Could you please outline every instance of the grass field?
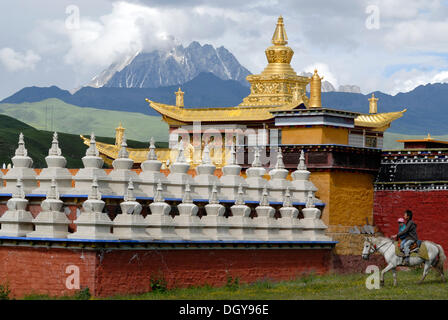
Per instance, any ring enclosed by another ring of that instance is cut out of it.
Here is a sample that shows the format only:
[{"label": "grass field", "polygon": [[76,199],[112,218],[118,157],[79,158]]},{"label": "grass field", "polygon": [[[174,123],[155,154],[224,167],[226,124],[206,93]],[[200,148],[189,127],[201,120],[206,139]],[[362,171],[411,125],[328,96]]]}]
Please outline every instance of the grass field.
[{"label": "grass field", "polygon": [[[416,284],[422,273],[422,269],[398,271],[398,287],[392,287],[392,273],[385,275],[385,287],[369,290],[365,285],[368,274],[330,275],[308,275],[294,281],[275,282],[267,280],[261,281],[251,284],[239,284],[233,279],[225,287],[215,288],[207,286],[167,290],[158,290],[139,295],[124,295],[111,297],[106,299],[131,300],[168,300],[172,299],[199,300],[241,300],[305,300],[326,299],[345,300],[360,299],[364,300],[379,299],[448,299],[447,283],[440,282],[440,277],[435,271],[431,271],[422,285]],[[25,297],[27,299],[52,299],[47,296],[34,295]],[[81,294],[78,298],[87,297]],[[89,299],[99,299],[94,296]],[[61,299],[70,299],[68,296]]]},{"label": "grass field", "polygon": [[68,104],[58,99],[47,99],[42,101],[33,103],[12,104],[0,103],[0,114],[4,114],[23,122],[39,130],[65,132],[63,133],[89,135],[93,130],[96,136],[109,137],[115,137],[115,129],[121,121],[126,130],[126,135],[128,139],[139,141],[148,141],[152,135],[156,141],[168,141],[168,127],[161,117],[151,116],[133,112],[122,112],[80,107]]}]

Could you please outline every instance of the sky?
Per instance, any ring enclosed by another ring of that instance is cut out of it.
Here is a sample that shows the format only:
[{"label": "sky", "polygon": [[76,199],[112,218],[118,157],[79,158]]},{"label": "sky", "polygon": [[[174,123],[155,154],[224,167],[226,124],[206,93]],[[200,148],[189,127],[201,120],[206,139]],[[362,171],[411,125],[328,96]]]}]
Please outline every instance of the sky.
[{"label": "sky", "polygon": [[278,16],[283,16],[289,43],[295,54],[291,63],[296,72],[319,70],[319,74],[334,85],[358,85],[363,93],[381,91],[391,94],[410,91],[418,85],[437,82],[448,82],[448,0],[354,0],[338,1],[264,0],[243,1],[239,0],[142,0],[138,1],[86,0],[17,0],[0,1],[0,100],[27,86],[57,86],[63,89],[72,90],[86,84],[110,64],[136,52],[168,48],[174,44],[187,45],[193,41],[227,47],[241,63],[253,73],[260,73],[267,64],[264,50],[269,46]]}]

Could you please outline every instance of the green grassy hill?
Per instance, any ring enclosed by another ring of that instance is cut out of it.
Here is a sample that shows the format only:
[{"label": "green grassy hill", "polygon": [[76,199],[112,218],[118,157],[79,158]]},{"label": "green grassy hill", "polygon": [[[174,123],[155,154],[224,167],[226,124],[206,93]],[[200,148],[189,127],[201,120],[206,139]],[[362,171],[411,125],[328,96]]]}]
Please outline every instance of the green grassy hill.
[{"label": "green grassy hill", "polygon": [[[28,151],[28,155],[33,159],[34,163],[33,168],[45,168],[46,164],[45,159],[51,146],[53,132],[38,130],[22,122],[8,116],[0,115],[0,166],[4,163],[6,164],[11,163],[11,159],[14,155],[17,146],[19,133],[23,132],[25,140],[25,145]],[[62,153],[67,158],[67,168],[82,168],[83,166],[81,158],[85,155],[87,147],[82,141],[78,135],[62,133],[58,133],[59,143]],[[149,143],[128,140],[128,146],[134,148],[147,148]],[[106,137],[97,137],[97,141],[102,141],[108,143],[114,143],[114,138]],[[156,143],[156,146],[166,147],[166,142]]]},{"label": "green grassy hill", "polygon": [[115,129],[120,122],[126,130],[126,138],[140,141],[148,141],[152,135],[156,141],[168,141],[168,127],[161,117],[144,115],[139,113],[103,110],[99,109],[80,107],[68,104],[58,99],[53,98],[38,102],[30,103],[13,104],[5,103],[0,104],[0,114],[4,114],[21,121],[37,129],[75,134],[89,135],[93,131],[96,136],[115,137]]}]

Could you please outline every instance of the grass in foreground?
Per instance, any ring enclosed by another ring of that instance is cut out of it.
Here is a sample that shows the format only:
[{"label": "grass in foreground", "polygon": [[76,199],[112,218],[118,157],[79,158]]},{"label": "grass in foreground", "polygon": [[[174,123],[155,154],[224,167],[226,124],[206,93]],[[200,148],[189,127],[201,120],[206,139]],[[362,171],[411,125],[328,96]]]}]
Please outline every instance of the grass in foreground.
[{"label": "grass in foreground", "polygon": [[[225,286],[220,288],[214,288],[207,286],[174,289],[170,290],[157,290],[138,295],[120,295],[104,299],[111,300],[167,300],[174,299],[197,300],[226,300],[230,299],[235,300],[245,299],[250,300],[296,300],[319,299],[331,299],[342,300],[363,299],[367,300],[376,299],[448,299],[447,284],[440,282],[440,277],[435,271],[431,271],[422,285],[416,284],[420,278],[422,269],[416,269],[409,271],[398,271],[398,287],[392,287],[392,273],[385,275],[385,287],[377,290],[368,290],[365,285],[368,274],[335,275],[308,275],[293,281],[274,282],[269,280],[265,280],[250,284],[240,284],[234,279]],[[27,296],[25,299],[51,299],[50,296]],[[103,299],[97,297],[93,297],[90,299]],[[60,297],[65,300],[70,297]]]}]

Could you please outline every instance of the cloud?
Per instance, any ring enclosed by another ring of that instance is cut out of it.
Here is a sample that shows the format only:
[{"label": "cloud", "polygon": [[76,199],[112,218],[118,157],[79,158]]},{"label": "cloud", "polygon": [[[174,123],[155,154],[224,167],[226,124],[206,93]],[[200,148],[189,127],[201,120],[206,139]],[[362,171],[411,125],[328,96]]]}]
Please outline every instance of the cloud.
[{"label": "cloud", "polygon": [[400,92],[408,92],[421,85],[425,85],[431,83],[448,83],[448,70],[442,70],[424,71],[416,69],[409,70],[401,70],[393,74],[391,78],[392,86],[391,94],[396,94]]},{"label": "cloud", "polygon": [[26,53],[22,53],[18,52],[11,48],[8,47],[0,49],[0,62],[5,66],[7,70],[14,72],[15,71],[19,71],[28,69],[29,70],[34,70],[36,63],[40,61],[42,58],[31,50],[27,50]]}]

